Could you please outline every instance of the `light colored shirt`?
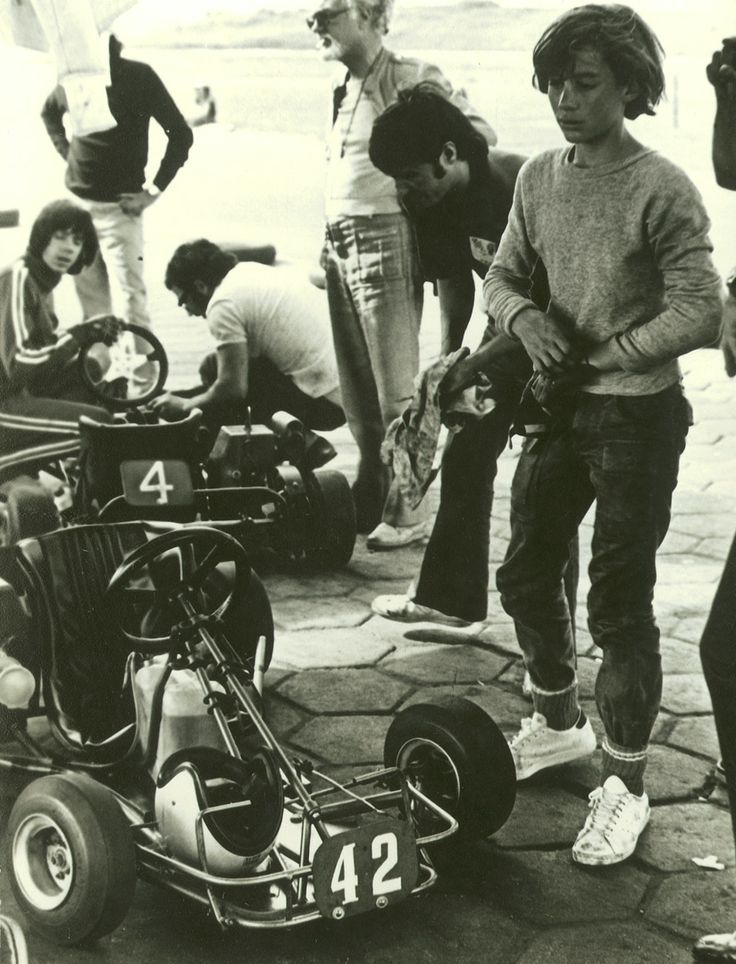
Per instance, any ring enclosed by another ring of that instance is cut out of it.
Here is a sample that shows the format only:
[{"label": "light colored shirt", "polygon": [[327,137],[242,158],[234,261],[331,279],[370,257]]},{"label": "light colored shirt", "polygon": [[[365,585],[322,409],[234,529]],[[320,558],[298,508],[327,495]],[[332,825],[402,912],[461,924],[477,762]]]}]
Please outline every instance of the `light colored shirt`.
[{"label": "light colored shirt", "polygon": [[598,394],[641,395],[659,392],[681,377],[677,357],[718,338],[720,319],[720,280],[711,260],[710,223],[697,189],[681,169],[656,152],[644,149],[621,161],[589,168],[574,165],[571,148],[545,152],[529,160],[521,169],[516,186],[512,211],[497,253],[483,283],[485,306],[507,335],[516,316],[524,309],[536,307],[529,298],[530,275],[540,257],[549,275],[551,299],[547,312],[584,346],[611,340],[621,370],[600,373],[582,391]]},{"label": "light colored shirt", "polygon": [[325,293],[312,285],[291,269],[270,267],[252,262],[244,262],[234,266],[214,292],[208,306],[206,318],[209,330],[219,345],[246,343],[250,358],[266,357],[284,374],[291,378],[303,392],[311,397],[336,396],[339,384]]}]

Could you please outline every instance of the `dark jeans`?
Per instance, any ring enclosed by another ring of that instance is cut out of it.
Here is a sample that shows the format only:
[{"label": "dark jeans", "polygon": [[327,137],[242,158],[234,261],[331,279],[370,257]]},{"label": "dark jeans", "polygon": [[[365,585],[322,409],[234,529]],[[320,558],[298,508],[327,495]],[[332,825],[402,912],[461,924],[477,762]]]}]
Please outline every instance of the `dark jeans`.
[{"label": "dark jeans", "polygon": [[[508,442],[509,433],[523,388],[532,373],[531,363],[520,343],[517,350],[497,358],[487,371],[497,403],[496,408],[484,418],[471,420],[456,434],[450,437],[442,462],[440,503],[429,542],[424,555],[414,597],[417,603],[469,621],[483,620],[487,614],[489,534],[497,460]],[[566,570],[566,590],[574,604],[578,578],[577,536],[571,540],[570,565]],[[482,340],[485,345],[494,335],[490,331]]]},{"label": "dark jeans", "polygon": [[700,643],[700,652],[705,677],[713,704],[714,716],[725,771],[735,838],[736,834],[736,537],[734,537],[724,569]]},{"label": "dark jeans", "polygon": [[659,634],[651,607],[656,576],[655,556],[669,526],[671,498],[690,420],[690,408],[678,384],[652,395],[632,397],[581,393],[567,427],[543,439],[530,440],[521,455],[512,486],[511,539],[505,562],[498,570],[497,583],[505,610],[515,619],[517,634],[533,683],[542,690],[559,692],[574,683],[574,651],[570,609],[561,586],[569,543],[592,503],[596,500],[587,620],[594,641],[604,652],[596,683],[596,700],[609,742],[635,751],[645,748],[659,707],[661,680]]},{"label": "dark jeans", "polygon": [[[325,397],[313,398],[302,391],[291,378],[284,374],[268,358],[260,357],[251,359],[248,366],[248,396],[244,402],[226,404],[214,407],[207,414],[207,423],[219,425],[240,423],[245,419],[248,407],[250,407],[251,421],[256,424],[267,423],[273,414],[279,411],[285,411],[301,421],[309,429],[328,431],[345,424],[345,415],[341,407]],[[204,386],[210,386],[217,378],[217,363],[216,352],[207,355],[200,366],[199,373]]]}]

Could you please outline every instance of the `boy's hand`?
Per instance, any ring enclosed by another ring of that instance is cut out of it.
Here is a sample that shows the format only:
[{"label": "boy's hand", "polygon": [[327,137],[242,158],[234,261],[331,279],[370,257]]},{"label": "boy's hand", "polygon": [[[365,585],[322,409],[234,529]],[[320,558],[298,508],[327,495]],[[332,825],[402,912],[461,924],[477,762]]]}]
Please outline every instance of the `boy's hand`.
[{"label": "boy's hand", "polygon": [[553,374],[561,373],[579,360],[579,354],[575,349],[560,323],[544,313],[530,308],[521,312],[512,322],[512,332],[522,343],[533,364],[535,370]]},{"label": "boy's hand", "polygon": [[109,345],[115,342],[124,324],[122,320],[111,315],[97,317],[88,321],[70,328],[69,332],[82,348],[100,342]]},{"label": "boy's hand", "polygon": [[155,202],[157,195],[153,195],[144,189],[138,192],[121,193],[118,198],[119,205],[123,212],[132,216],[138,216],[148,207]]},{"label": "boy's hand", "polygon": [[726,299],[723,306],[721,348],[724,356],[725,368],[728,377],[734,377],[736,373],[736,297],[730,294]]},{"label": "boy's hand", "polygon": [[707,79],[717,88],[736,94],[736,37],[724,38],[722,50],[714,52],[711,62],[706,68]]},{"label": "boy's hand", "polygon": [[168,421],[176,421],[185,417],[190,410],[191,406],[188,399],[178,396],[166,393],[153,399],[149,404],[149,408],[153,410],[156,414]]},{"label": "boy's hand", "polygon": [[443,397],[448,399],[465,389],[475,382],[477,376],[477,372],[473,364],[468,362],[469,350],[464,348],[465,355],[453,364],[447,371],[440,384],[440,391]]}]

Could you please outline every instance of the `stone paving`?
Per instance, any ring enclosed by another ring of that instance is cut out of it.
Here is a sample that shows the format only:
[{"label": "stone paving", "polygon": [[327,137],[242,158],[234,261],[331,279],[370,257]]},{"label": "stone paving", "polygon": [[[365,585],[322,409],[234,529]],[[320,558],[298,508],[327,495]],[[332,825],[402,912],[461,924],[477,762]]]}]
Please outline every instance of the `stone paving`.
[{"label": "stone paving", "polygon": [[[700,933],[734,927],[734,850],[725,795],[710,778],[718,751],[709,700],[700,669],[697,645],[736,523],[736,383],[726,380],[719,352],[701,351],[685,358],[686,388],[696,416],[682,463],[671,528],[660,553],[655,606],[663,638],[664,689],[647,778],[653,813],[635,856],[623,865],[599,870],[574,866],[568,851],[586,813],[587,794],[596,784],[597,759],[537,778],[519,790],[515,811],[494,838],[458,855],[457,865],[431,893],[386,912],[335,925],[326,921],[290,932],[219,933],[211,917],[177,897],[142,883],[125,924],[92,949],[61,951],[31,940],[32,960],[38,964],[81,961],[134,962],[347,962],[442,961],[535,964],[566,961],[575,964],[682,964],[690,960],[689,946]],[[420,564],[422,548],[369,554],[361,537],[349,566],[331,574],[270,573],[264,577],[278,627],[274,659],[266,680],[269,721],[291,749],[338,775],[382,762],[384,736],[393,714],[402,707],[446,692],[467,696],[488,711],[504,731],[512,733],[531,708],[521,693],[520,655],[511,625],[491,590],[488,620],[464,630],[389,622],[371,614],[370,601],[378,593],[403,592]],[[183,322],[169,294],[151,286],[154,318],[171,356],[174,386],[187,383],[208,340],[201,326]],[[519,446],[502,456],[492,520],[491,570],[502,560],[508,539],[509,487]],[[583,582],[578,613],[580,682],[585,709],[601,736],[592,690],[598,656],[585,627]],[[339,452],[333,466],[352,476],[356,452],[345,429],[330,434]],[[151,261],[158,273],[175,237],[161,219]],[[423,331],[423,360],[436,352],[436,306],[429,304]],[[699,869],[691,859],[714,854],[728,867],[724,872]],[[3,909],[13,913],[13,904],[0,874]],[[589,518],[582,527],[583,564],[591,531]]]}]

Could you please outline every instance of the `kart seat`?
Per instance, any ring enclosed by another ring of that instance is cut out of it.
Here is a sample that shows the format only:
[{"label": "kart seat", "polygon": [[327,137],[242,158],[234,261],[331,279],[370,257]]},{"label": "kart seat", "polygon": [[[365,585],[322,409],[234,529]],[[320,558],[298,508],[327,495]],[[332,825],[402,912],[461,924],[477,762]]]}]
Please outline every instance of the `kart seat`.
[{"label": "kart seat", "polygon": [[125,556],[136,547],[172,527],[159,523],[127,523],[70,527],[21,541],[16,548],[16,570],[13,581],[16,591],[25,598],[30,617],[25,654],[14,653],[34,672],[53,734],[67,751],[82,752],[85,759],[102,763],[118,762],[131,746],[135,735],[135,710],[126,670],[129,648],[111,615],[104,596],[108,581]]},{"label": "kart seat", "polygon": [[[82,415],[79,420],[80,448],[80,478],[75,497],[77,507],[85,513],[91,508],[102,509],[109,501],[123,494],[120,467],[125,460],[159,460],[173,459],[184,461],[190,468],[193,486],[201,486],[200,460],[202,445],[202,412],[196,408],[185,419],[175,422],[161,422],[157,424],[101,423]],[[170,509],[165,517],[173,518]]]}]

